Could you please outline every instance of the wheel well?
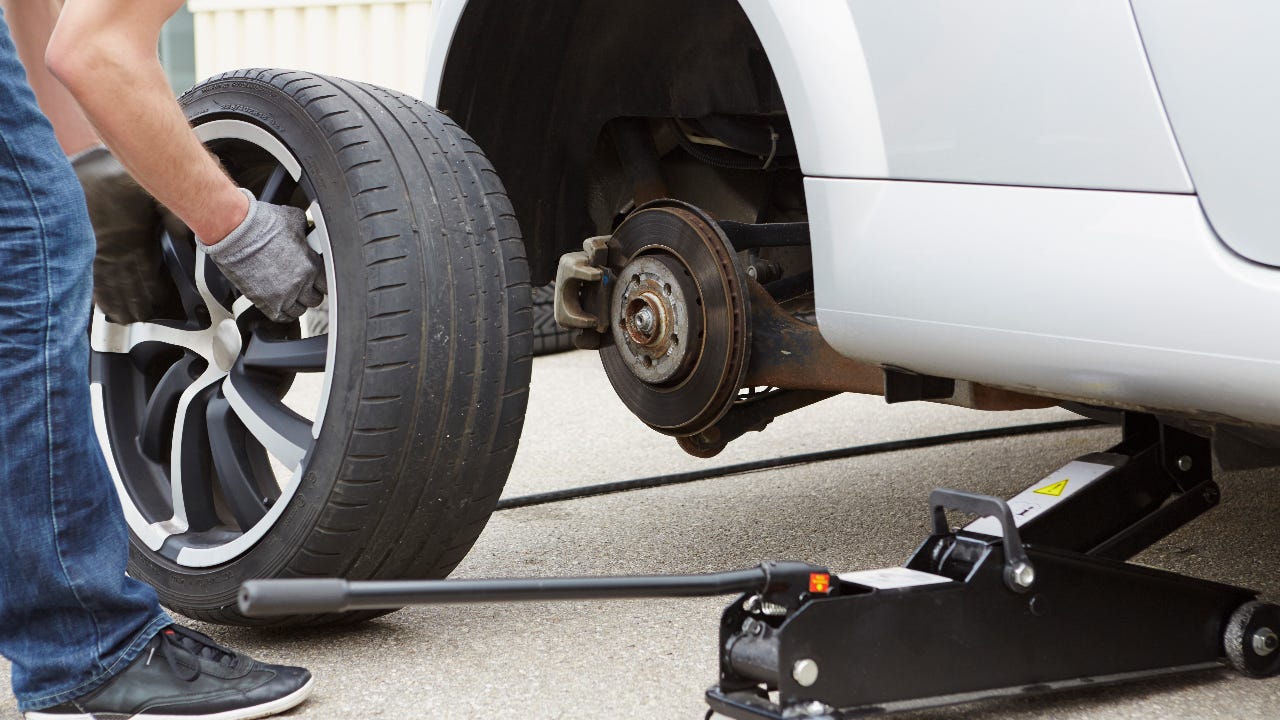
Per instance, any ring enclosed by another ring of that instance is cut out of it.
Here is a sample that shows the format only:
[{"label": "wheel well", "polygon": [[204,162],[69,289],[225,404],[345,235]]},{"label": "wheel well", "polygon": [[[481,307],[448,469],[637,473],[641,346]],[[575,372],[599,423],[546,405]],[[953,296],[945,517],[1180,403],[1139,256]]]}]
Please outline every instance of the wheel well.
[{"label": "wheel well", "polygon": [[496,0],[470,0],[456,30],[441,85],[439,105],[484,148],[506,185],[524,234],[534,283],[553,280],[557,258],[587,237],[607,231],[598,211],[592,220],[592,178],[601,155],[602,131],[613,118],[695,118],[712,115],[785,117],[785,107],[765,51],[737,0],[648,0],[541,0],[531,3],[503,3]]}]

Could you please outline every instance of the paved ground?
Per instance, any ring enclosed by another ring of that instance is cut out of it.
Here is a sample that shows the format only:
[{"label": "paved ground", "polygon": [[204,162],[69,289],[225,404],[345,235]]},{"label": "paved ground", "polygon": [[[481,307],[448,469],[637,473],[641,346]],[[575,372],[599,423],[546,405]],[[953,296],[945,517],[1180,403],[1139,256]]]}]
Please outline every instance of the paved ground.
[{"label": "paved ground", "polygon": [[[321,681],[313,698],[290,718],[528,718],[532,719],[703,718],[702,692],[716,680],[715,636],[722,598],[659,602],[637,601],[444,607],[406,610],[356,628],[287,634],[205,626],[199,629],[268,659],[307,664]],[[466,577],[623,573],[699,572],[750,566],[764,559],[802,559],[849,571],[901,564],[926,532],[925,498],[932,487],[947,486],[1003,495],[1012,494],[1077,455],[1103,448],[1116,436],[1110,429],[1093,429],[873,456],[498,513],[456,575]],[[778,420],[767,432],[746,437],[715,460],[700,461],[683,454],[672,441],[644,429],[614,398],[594,354],[582,352],[537,359],[525,438],[507,490],[508,496],[898,438],[1073,417],[1061,410],[988,415],[925,403],[892,407],[870,398],[838,398]],[[1260,718],[1280,716],[1280,681],[1242,681],[1224,672],[1113,689],[980,704],[912,715],[912,720],[1046,717],[1103,720],[1138,718]],[[1271,599],[1280,599],[1280,523],[1275,522],[1280,471],[1225,474],[1223,506],[1139,558],[1155,566],[1260,588]],[[13,700],[4,701],[0,715],[14,716]]]}]

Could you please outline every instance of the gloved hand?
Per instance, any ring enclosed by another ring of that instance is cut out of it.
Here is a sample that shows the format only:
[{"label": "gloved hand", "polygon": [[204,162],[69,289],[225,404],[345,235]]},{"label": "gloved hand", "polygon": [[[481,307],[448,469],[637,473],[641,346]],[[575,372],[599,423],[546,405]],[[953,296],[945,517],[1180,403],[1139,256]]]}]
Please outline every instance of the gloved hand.
[{"label": "gloved hand", "polygon": [[161,309],[177,302],[176,288],[163,267],[158,241],[160,225],[168,226],[171,233],[185,232],[185,227],[166,211],[138,185],[105,146],[101,145],[74,156],[72,163],[84,191],[97,243],[97,250],[93,266],[94,302],[113,323],[133,323],[155,318]]},{"label": "gloved hand", "polygon": [[298,318],[307,308],[318,305],[327,291],[326,280],[321,259],[305,242],[306,220],[304,211],[292,207],[279,206],[257,201],[249,190],[242,190],[250,201],[250,209],[243,222],[222,240],[210,246],[198,243],[233,284],[274,322],[285,322]]}]

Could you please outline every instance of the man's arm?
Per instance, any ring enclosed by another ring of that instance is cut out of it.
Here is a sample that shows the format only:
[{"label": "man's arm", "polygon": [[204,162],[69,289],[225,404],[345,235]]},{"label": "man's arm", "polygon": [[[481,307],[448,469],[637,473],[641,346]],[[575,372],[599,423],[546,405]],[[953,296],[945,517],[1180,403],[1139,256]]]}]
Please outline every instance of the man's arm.
[{"label": "man's arm", "polygon": [[75,155],[98,145],[100,141],[95,131],[65,87],[50,74],[44,63],[44,54],[62,6],[62,0],[0,0],[19,55],[41,108],[52,122],[57,139],[65,154]]},{"label": "man's arm", "polygon": [[[272,320],[285,323],[320,303],[327,288],[321,258],[307,246],[305,213],[300,209],[257,201],[249,191],[237,188],[219,163],[202,145],[173,97],[156,50],[164,22],[180,8],[183,0],[66,0],[44,56],[48,69],[69,90],[101,137],[132,176],[161,203],[180,218],[207,246],[208,254],[225,276]],[[136,234],[130,247],[145,254],[156,255],[145,243],[145,235]],[[99,230],[99,259],[103,257],[104,234]],[[100,155],[83,160],[115,162]]]},{"label": "man's arm", "polygon": [[44,58],[49,70],[69,90],[113,153],[147,191],[184,221],[207,245],[220,241],[245,220],[250,202],[195,136],[174,98],[156,52],[163,23],[181,7],[183,0],[66,0]]}]

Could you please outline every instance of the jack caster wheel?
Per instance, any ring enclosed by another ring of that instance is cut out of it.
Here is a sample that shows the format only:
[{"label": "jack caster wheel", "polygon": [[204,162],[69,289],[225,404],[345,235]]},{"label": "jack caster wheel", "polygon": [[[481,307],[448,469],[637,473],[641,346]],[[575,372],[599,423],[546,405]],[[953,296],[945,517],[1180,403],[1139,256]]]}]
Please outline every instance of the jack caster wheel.
[{"label": "jack caster wheel", "polygon": [[1228,623],[1224,638],[1224,647],[1230,666],[1244,675],[1257,678],[1270,677],[1280,674],[1280,606],[1258,601],[1253,601],[1243,605],[1234,612]]},{"label": "jack caster wheel", "polygon": [[[91,378],[96,429],[131,531],[130,575],[155,586],[165,606],[195,619],[232,624],[262,624],[235,609],[243,580],[274,577],[439,578],[451,572],[483,529],[505,482],[522,428],[530,369],[530,295],[521,239],[501,183],[475,144],[447,118],[415,99],[376,87],[311,74],[279,70],[250,70],[215,77],[191,89],[180,100],[198,135],[238,183],[266,201],[301,208],[310,220],[308,242],[323,258],[329,292],[324,322],[271,323],[234,289],[187,237],[161,236],[155,245],[181,302],[148,322],[118,326],[97,312],[93,320]],[[270,622],[304,624],[352,621],[379,613],[281,618]]]}]

